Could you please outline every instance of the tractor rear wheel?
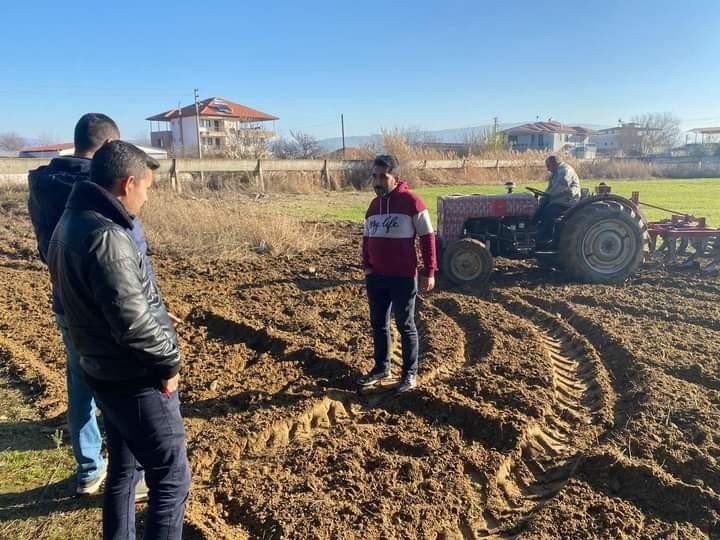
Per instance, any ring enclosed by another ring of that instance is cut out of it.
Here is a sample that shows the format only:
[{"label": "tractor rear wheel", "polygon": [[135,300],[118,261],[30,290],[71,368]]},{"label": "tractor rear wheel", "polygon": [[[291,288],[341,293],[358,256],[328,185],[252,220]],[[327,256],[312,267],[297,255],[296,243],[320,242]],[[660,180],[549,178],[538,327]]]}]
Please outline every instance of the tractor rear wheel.
[{"label": "tractor rear wheel", "polygon": [[621,283],[639,268],[649,250],[649,238],[644,220],[632,207],[613,200],[613,204],[593,203],[575,213],[564,225],[559,240],[559,259],[563,268],[571,278],[582,282],[599,283]]},{"label": "tractor rear wheel", "polygon": [[448,245],[444,252],[442,260],[442,270],[455,285],[476,286],[481,285],[487,281],[493,268],[493,258],[491,253],[484,243],[474,239],[465,238]]}]

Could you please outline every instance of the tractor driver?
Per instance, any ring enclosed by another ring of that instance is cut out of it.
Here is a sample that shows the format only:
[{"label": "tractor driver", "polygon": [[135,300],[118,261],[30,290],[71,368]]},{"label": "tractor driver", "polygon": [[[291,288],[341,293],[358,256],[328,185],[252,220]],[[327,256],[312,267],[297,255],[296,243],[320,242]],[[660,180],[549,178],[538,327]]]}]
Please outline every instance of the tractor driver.
[{"label": "tractor driver", "polygon": [[562,161],[556,155],[550,155],[545,162],[547,169],[551,173],[545,195],[541,198],[535,219],[538,225],[538,243],[550,243],[552,239],[553,228],[555,220],[580,199],[580,183],[578,175],[570,165]]}]

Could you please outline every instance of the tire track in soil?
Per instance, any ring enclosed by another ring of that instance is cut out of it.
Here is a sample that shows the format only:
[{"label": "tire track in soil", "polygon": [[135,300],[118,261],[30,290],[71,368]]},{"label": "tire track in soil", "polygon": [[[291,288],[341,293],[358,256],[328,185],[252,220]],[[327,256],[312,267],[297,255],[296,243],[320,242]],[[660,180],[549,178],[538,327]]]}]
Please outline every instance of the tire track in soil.
[{"label": "tire track in soil", "polygon": [[[502,294],[503,306],[509,311],[523,317],[534,325],[543,351],[550,363],[555,401],[548,406],[543,420],[531,422],[525,426],[515,451],[501,463],[487,491],[479,481],[483,474],[471,467],[466,468],[466,473],[477,487],[484,510],[482,519],[474,523],[466,522],[461,529],[466,539],[495,538],[515,538],[521,531],[523,526],[537,510],[554,498],[563,488],[576,471],[584,450],[610,425],[612,398],[607,395],[607,375],[595,350],[582,336],[550,314],[515,297]],[[488,511],[491,506],[500,510],[492,513]]]},{"label": "tire track in soil", "polygon": [[694,279],[690,277],[684,277],[683,279],[665,276],[655,277],[647,277],[641,276],[632,280],[632,284],[653,285],[671,292],[683,291],[684,296],[710,302],[716,301],[717,296],[720,295],[720,283],[711,279],[704,280]]},{"label": "tire track in soil", "polygon": [[582,335],[598,350],[602,350],[602,361],[610,373],[613,390],[617,398],[613,407],[614,427],[598,437],[598,450],[583,458],[578,474],[595,489],[608,495],[624,499],[636,506],[645,514],[667,521],[686,521],[696,525],[714,537],[720,532],[720,498],[714,493],[679,479],[666,470],[659,470],[621,454],[612,445],[609,449],[599,446],[619,435],[618,431],[625,428],[630,420],[640,413],[645,404],[644,389],[652,384],[642,363],[621,339],[610,334],[598,323],[575,309],[572,304],[564,300],[540,298],[529,294],[523,294],[522,299],[544,311],[558,314],[573,328]]},{"label": "tire track in soil", "polygon": [[592,308],[601,308],[610,311],[616,310],[624,314],[636,317],[639,319],[649,319],[664,322],[676,322],[701,327],[715,332],[720,331],[718,327],[716,319],[712,317],[696,317],[688,316],[683,313],[663,311],[658,309],[654,309],[643,305],[637,306],[615,300],[604,298],[601,303],[597,298],[587,295],[572,295],[569,299],[570,302]]}]

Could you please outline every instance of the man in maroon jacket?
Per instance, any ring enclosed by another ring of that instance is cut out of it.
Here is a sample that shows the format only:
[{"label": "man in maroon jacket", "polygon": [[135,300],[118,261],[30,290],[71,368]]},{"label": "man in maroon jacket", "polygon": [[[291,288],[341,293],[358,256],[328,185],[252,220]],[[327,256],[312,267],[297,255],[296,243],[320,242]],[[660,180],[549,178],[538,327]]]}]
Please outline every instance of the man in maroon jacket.
[{"label": "man in maroon jacket", "polygon": [[366,214],[362,253],[374,340],[374,368],[358,380],[359,386],[369,386],[391,377],[390,354],[391,347],[390,314],[392,308],[401,337],[403,360],[402,376],[398,392],[405,392],[417,387],[418,349],[418,336],[414,318],[415,302],[418,290],[418,264],[414,239],[419,236],[424,267],[420,275],[420,291],[431,291],[435,284],[434,274],[437,267],[435,237],[428,210],[420,197],[409,191],[407,183],[399,178],[399,164],[392,155],[380,155],[374,161],[372,172],[372,182],[376,196]]}]

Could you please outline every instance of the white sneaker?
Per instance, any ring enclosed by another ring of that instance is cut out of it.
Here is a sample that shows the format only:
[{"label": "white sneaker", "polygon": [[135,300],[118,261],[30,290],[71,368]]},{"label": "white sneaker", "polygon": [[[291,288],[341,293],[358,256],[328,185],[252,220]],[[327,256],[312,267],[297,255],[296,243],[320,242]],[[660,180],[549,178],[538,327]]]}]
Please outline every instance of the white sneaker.
[{"label": "white sneaker", "polygon": [[103,467],[95,477],[86,481],[78,481],[76,489],[76,494],[81,495],[92,495],[96,494],[100,491],[101,487],[107,476],[107,465],[104,465]]},{"label": "white sneaker", "polygon": [[146,485],[144,474],[137,483],[135,487],[135,503],[147,501],[149,497],[149,490],[147,484]]}]

